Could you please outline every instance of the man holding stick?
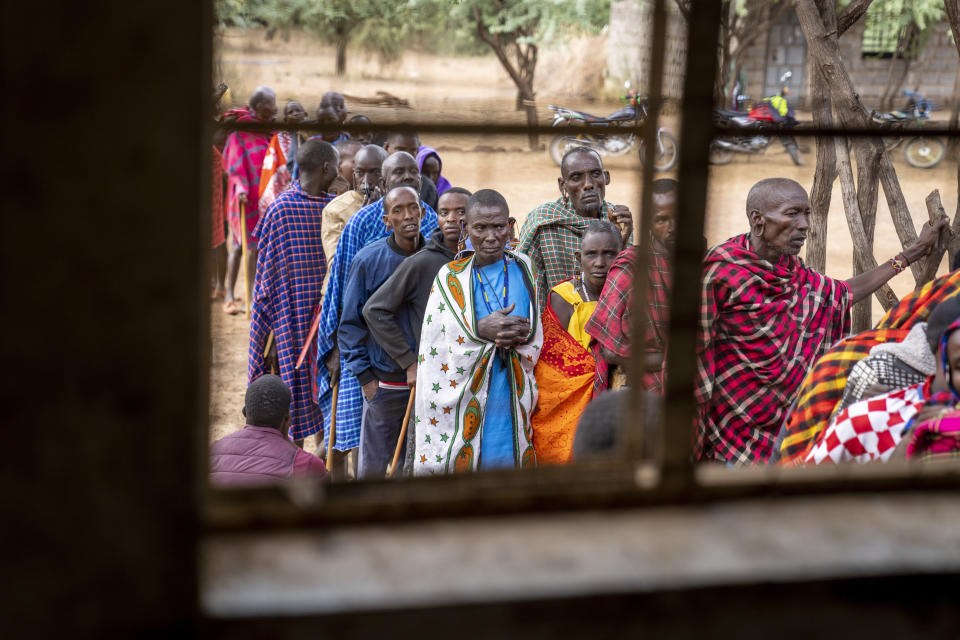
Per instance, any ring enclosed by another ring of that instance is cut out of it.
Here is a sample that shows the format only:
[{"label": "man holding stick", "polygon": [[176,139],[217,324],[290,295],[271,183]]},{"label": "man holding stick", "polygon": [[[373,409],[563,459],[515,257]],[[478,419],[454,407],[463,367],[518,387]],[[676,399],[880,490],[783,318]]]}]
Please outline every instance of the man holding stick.
[{"label": "man holding stick", "polygon": [[[346,373],[355,376],[362,388],[363,404],[359,457],[359,476],[363,478],[383,477],[401,431],[402,419],[411,391],[405,368],[398,364],[372,336],[363,315],[364,306],[374,292],[393,274],[403,261],[426,244],[420,233],[420,223],[423,213],[417,192],[410,186],[397,186],[384,197],[384,221],[393,230],[392,234],[361,249],[351,264],[344,294],[338,342]],[[402,322],[400,339],[408,345],[416,343],[410,323]]]},{"label": "man holding stick", "polygon": [[248,379],[252,382],[266,372],[265,353],[268,349],[269,335],[273,333],[280,375],[292,392],[290,436],[296,441],[323,430],[323,417],[312,390],[317,368],[315,355],[307,359],[311,366],[298,369],[295,365],[307,339],[311,322],[320,300],[326,267],[321,240],[322,211],[333,196],[327,190],[339,171],[337,151],[323,140],[309,140],[296,153],[301,177],[274,200],[262,218],[256,230],[261,246],[253,295],[248,363]]},{"label": "man holding stick", "polygon": [[[424,249],[404,260],[391,276],[370,298],[364,306],[363,315],[372,336],[398,365],[406,371],[407,385],[415,387],[417,375],[417,356],[426,307],[434,279],[441,268],[456,256],[470,191],[457,187],[452,187],[439,197],[438,219],[439,228],[434,231]],[[412,461],[413,445],[413,433],[411,429],[406,436],[406,454]]]}]

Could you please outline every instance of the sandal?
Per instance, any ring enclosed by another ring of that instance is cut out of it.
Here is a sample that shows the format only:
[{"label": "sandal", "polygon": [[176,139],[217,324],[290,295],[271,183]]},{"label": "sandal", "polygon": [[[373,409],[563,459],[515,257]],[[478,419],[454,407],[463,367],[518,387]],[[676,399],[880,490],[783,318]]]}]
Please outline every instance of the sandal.
[{"label": "sandal", "polygon": [[241,305],[235,300],[224,301],[223,308],[223,312],[231,316],[240,314],[243,311]]}]

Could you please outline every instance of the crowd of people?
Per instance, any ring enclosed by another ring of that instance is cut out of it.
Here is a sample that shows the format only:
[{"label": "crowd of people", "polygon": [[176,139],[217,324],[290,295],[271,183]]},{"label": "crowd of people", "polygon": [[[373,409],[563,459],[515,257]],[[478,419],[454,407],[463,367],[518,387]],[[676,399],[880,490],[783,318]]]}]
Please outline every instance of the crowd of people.
[{"label": "crowd of people", "polygon": [[[325,474],[323,462],[301,448],[306,437],[317,434],[328,450],[320,452],[338,479],[433,474],[557,464],[615,450],[622,439],[620,411],[629,388],[647,393],[655,410],[665,390],[678,181],[654,180],[652,225],[635,233],[632,211],[605,199],[611,178],[597,152],[583,146],[569,150],[561,163],[557,198],[530,211],[516,235],[508,201],[492,187],[469,190],[446,179],[439,153],[411,133],[351,137],[341,130],[348,114],[342,94],[325,93],[315,116],[321,134],[231,132],[214,147],[214,245],[229,256],[215,286],[228,314],[243,313],[234,291],[244,246],[248,260],[250,331],[245,428],[214,443],[211,452],[212,479],[219,484],[259,483],[303,473]],[[952,271],[902,299],[872,331],[851,335],[850,308],[933,250],[951,232],[946,218],[925,224],[917,241],[889,260],[844,282],[807,268],[799,256],[809,230],[810,202],[804,187],[784,177],[759,180],[746,195],[746,231],[704,252],[698,332],[694,456],[701,462],[731,466],[885,460],[896,455],[924,458],[960,452],[960,271]],[[278,113],[275,91],[260,86],[245,107],[225,112],[220,122],[272,122]],[[638,233],[648,233],[642,342],[632,354],[633,281],[639,258]],[[283,109],[284,123],[303,123],[307,111],[291,101]]]}]

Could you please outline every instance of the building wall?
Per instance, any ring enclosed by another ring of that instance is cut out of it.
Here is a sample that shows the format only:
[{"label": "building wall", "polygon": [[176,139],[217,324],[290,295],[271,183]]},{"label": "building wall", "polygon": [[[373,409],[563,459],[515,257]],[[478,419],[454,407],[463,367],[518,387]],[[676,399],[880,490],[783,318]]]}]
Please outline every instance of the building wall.
[{"label": "building wall", "polygon": [[[649,0],[614,0],[611,4],[606,77],[606,86],[611,89],[620,89],[627,80],[643,94],[649,89],[649,71],[651,51],[653,3]],[[668,98],[679,99],[682,93],[686,48],[686,25],[673,2],[667,2],[668,19],[666,56],[664,62],[663,95]]]},{"label": "building wall", "polygon": [[[933,27],[925,46],[916,59],[910,62],[910,70],[901,88],[919,91],[939,105],[948,108],[951,104],[955,79],[958,67],[958,52],[949,35],[949,25],[944,22]],[[862,59],[862,39],[865,23],[861,20],[850,28],[840,39],[841,53],[866,108],[880,109],[879,103],[887,83],[891,59]],[[899,78],[904,61],[896,60],[893,82]],[[899,95],[894,102],[895,107],[902,106],[904,99]]]},{"label": "building wall", "polygon": [[[652,0],[613,0],[611,7],[606,79],[607,88],[620,88],[627,79],[642,92],[647,90],[651,47],[649,43],[652,21]],[[957,50],[950,38],[948,24],[944,22],[935,26],[918,58],[910,62],[910,70],[903,84],[902,89],[916,89],[945,109],[952,107],[954,87],[959,67]],[[881,109],[880,101],[886,85],[891,60],[863,59],[861,53],[862,40],[865,23],[861,20],[850,28],[840,40],[841,53],[866,108]],[[683,70],[686,49],[684,20],[672,2],[667,2],[669,17],[665,66],[664,93],[667,97],[679,98],[682,92]],[[746,94],[758,101],[763,97],[769,34],[765,33],[756,40],[744,57],[744,69],[747,81]],[[801,86],[794,86],[791,101],[796,108],[807,108],[811,74],[808,70]],[[898,78],[904,63],[897,59],[894,74],[894,82]],[[896,96],[894,107],[902,106],[903,96]]]}]

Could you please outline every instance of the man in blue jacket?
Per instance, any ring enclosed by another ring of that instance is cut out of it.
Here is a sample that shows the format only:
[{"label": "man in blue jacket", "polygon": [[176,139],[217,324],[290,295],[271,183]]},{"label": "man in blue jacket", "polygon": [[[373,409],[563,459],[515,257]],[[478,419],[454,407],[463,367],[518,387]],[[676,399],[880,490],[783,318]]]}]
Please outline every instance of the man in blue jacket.
[{"label": "man in blue jacket", "polygon": [[[384,197],[384,221],[392,230],[392,234],[361,249],[351,263],[345,287],[338,342],[346,373],[356,377],[362,388],[363,402],[358,469],[358,475],[363,478],[382,477],[390,461],[400,433],[403,417],[410,393],[405,370],[393,360],[371,334],[362,313],[364,305],[383,282],[387,280],[405,258],[415,253],[427,243],[419,231],[423,212],[417,191],[409,186],[397,186]],[[411,345],[418,344],[407,316],[398,319],[405,339]]]}]

